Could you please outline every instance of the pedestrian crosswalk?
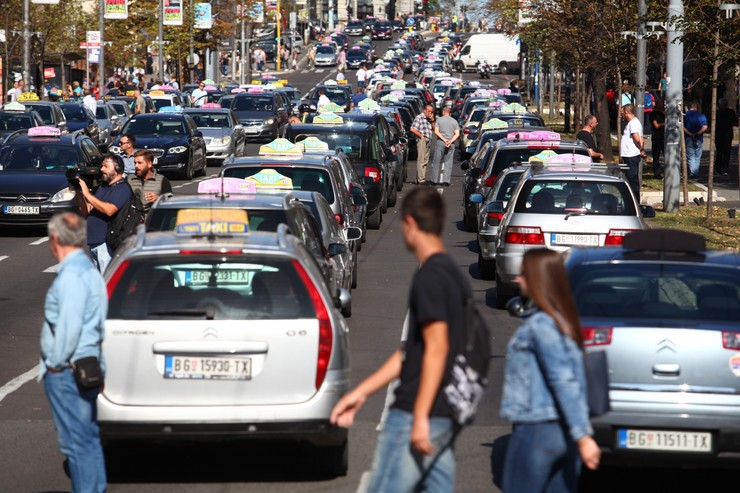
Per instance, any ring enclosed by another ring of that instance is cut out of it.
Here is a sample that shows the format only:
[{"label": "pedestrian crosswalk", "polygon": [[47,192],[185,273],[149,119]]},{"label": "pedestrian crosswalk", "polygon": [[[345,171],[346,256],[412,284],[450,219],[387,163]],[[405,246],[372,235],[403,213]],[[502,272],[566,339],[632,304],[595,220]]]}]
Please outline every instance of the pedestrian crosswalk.
[{"label": "pedestrian crosswalk", "polygon": [[300,71],[300,73],[304,74],[309,73],[322,73],[326,70],[324,69],[314,69],[316,70],[308,69],[305,69]]}]

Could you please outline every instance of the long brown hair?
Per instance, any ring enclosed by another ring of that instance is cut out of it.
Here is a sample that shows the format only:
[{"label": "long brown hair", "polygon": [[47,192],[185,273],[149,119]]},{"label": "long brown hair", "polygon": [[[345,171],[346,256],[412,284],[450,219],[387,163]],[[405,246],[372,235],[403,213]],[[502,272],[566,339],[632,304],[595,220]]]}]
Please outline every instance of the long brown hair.
[{"label": "long brown hair", "polygon": [[565,335],[573,339],[579,347],[583,347],[583,335],[581,331],[580,321],[571,292],[570,286],[560,254],[554,251],[540,248],[527,251],[524,256],[522,264],[522,275],[524,276],[529,294],[539,308],[551,316],[555,321],[560,331]]}]

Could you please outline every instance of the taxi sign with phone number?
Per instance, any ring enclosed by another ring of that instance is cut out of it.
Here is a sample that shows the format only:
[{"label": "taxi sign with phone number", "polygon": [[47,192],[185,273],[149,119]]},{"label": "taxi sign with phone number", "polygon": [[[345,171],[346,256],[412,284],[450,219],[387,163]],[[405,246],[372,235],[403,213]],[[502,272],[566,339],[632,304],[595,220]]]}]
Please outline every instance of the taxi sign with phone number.
[{"label": "taxi sign with phone number", "polygon": [[176,233],[180,235],[219,234],[244,234],[249,232],[247,211],[240,209],[183,209],[178,211],[176,226]]}]

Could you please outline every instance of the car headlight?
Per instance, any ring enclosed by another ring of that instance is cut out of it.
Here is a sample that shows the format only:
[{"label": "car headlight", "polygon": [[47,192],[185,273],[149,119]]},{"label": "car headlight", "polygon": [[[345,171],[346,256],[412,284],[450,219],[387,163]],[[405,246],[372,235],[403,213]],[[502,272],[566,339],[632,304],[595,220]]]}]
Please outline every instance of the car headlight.
[{"label": "car headlight", "polygon": [[168,153],[171,154],[176,154],[183,153],[188,151],[188,148],[184,146],[176,146],[168,149]]},{"label": "car headlight", "polygon": [[118,146],[109,146],[109,152],[115,154],[120,154],[122,153],[122,149]]},{"label": "car headlight", "polygon": [[264,122],[267,125],[272,125],[275,121],[275,119],[273,118],[271,118],[264,120]]},{"label": "car headlight", "polygon": [[227,145],[231,142],[231,138],[230,136],[226,136],[222,138],[216,138],[212,139],[211,143],[214,145]]},{"label": "car headlight", "polygon": [[67,187],[57,192],[52,196],[51,201],[53,203],[63,202],[68,201],[74,200],[75,196],[75,192],[71,187]]}]

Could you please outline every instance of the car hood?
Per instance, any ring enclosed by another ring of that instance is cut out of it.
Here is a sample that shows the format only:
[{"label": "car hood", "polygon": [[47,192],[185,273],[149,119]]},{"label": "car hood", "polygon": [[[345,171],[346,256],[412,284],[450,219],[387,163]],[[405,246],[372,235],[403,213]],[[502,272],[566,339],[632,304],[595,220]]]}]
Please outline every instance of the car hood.
[{"label": "car hood", "polygon": [[137,149],[167,148],[168,147],[178,145],[187,145],[190,143],[182,136],[140,136],[136,135],[136,145]]},{"label": "car hood", "polygon": [[0,194],[33,193],[47,193],[52,195],[64,188],[68,186],[68,181],[64,172],[9,171],[2,171],[0,174]]},{"label": "car hood", "polygon": [[67,120],[67,127],[70,133],[79,130],[88,128],[88,126],[86,122],[82,122],[74,121]]},{"label": "car hood", "polygon": [[329,54],[316,54],[316,58],[333,58],[337,55]]},{"label": "car hood", "polygon": [[264,120],[270,118],[275,116],[272,112],[258,111],[234,110],[235,113],[240,121],[247,120]]}]

